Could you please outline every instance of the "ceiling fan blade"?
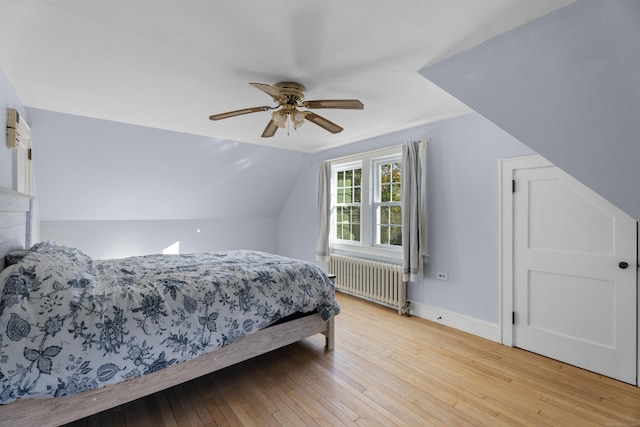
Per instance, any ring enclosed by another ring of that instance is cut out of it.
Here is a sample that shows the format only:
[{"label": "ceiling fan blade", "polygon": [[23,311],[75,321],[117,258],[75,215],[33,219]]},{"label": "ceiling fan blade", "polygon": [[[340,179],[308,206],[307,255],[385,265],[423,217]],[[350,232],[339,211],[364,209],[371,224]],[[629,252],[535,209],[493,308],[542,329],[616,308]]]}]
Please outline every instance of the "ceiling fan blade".
[{"label": "ceiling fan blade", "polygon": [[274,120],[270,120],[266,127],[265,128],[261,136],[264,138],[273,137],[276,132],[278,128],[278,126]]},{"label": "ceiling fan blade", "polygon": [[209,116],[209,120],[219,120],[231,117],[257,112],[266,111],[272,108],[271,107],[263,106],[261,107],[256,107],[237,110]]},{"label": "ceiling fan blade", "polygon": [[334,134],[341,132],[343,128],[325,118],[314,113],[309,111],[304,111],[305,119],[317,125]]},{"label": "ceiling fan blade", "polygon": [[363,104],[359,100],[353,99],[344,99],[340,100],[320,100],[304,101],[303,103],[304,107],[311,108],[323,108],[346,109],[353,109],[360,110],[364,108]]},{"label": "ceiling fan blade", "polygon": [[269,85],[260,83],[250,83],[250,85],[264,92],[273,98],[274,100],[279,101],[285,102],[287,100],[286,96],[285,96],[275,88]]}]

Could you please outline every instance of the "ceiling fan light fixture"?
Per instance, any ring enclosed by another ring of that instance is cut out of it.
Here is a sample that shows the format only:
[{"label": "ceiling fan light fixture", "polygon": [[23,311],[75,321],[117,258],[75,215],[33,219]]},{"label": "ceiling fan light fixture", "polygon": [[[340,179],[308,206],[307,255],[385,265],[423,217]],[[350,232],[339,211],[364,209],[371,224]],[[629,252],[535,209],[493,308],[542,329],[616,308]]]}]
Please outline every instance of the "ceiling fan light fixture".
[{"label": "ceiling fan light fixture", "polygon": [[294,126],[294,129],[296,129],[304,124],[304,117],[305,117],[304,113],[300,111],[295,108],[293,108],[290,112],[290,114],[291,120]]},{"label": "ceiling fan light fixture", "polygon": [[281,109],[277,110],[272,113],[272,119],[276,124],[278,127],[283,128],[285,127],[286,123],[287,114]]}]

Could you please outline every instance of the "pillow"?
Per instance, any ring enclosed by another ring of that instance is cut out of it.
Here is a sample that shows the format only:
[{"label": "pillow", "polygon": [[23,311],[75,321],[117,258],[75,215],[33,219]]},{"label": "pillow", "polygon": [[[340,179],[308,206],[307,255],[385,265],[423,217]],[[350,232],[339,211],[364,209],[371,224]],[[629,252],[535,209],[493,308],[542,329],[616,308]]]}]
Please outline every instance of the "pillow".
[{"label": "pillow", "polygon": [[78,249],[59,245],[51,242],[42,242],[36,244],[29,250],[18,264],[11,265],[0,272],[0,316],[5,308],[9,308],[17,304],[28,306],[34,306],[40,304],[38,298],[29,300],[30,293],[42,296],[51,295],[67,285],[82,286],[92,283],[94,271],[93,260],[87,255]]},{"label": "pillow", "polygon": [[5,260],[6,266],[12,265],[17,263],[22,260],[25,256],[29,254],[30,252],[26,250],[16,250],[18,251],[13,251],[5,255]]}]

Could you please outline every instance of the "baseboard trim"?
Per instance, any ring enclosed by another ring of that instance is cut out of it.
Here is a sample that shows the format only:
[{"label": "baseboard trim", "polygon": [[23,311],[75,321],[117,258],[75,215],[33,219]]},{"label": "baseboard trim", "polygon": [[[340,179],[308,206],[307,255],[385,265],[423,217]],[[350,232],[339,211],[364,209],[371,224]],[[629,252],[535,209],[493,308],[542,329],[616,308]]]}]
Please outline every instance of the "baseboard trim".
[{"label": "baseboard trim", "polygon": [[468,316],[425,304],[411,301],[410,308],[411,315],[419,317],[438,323],[455,328],[474,335],[496,342],[501,342],[500,335],[500,329],[499,325]]}]

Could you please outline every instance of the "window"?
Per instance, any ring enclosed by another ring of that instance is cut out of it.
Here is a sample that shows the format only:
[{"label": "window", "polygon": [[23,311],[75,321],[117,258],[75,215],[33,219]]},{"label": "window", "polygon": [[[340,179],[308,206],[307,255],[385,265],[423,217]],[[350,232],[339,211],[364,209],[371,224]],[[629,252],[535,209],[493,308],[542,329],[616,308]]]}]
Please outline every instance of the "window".
[{"label": "window", "polygon": [[331,240],[332,248],[338,252],[352,252],[396,259],[401,257],[402,235],[401,194],[402,182],[401,147],[394,147],[388,150],[367,153],[332,163],[332,205]]},{"label": "window", "polygon": [[376,189],[376,196],[374,202],[376,217],[376,244],[383,245],[402,246],[401,182],[401,165],[400,161],[385,161],[376,163],[374,178]]},{"label": "window", "polygon": [[359,167],[337,171],[336,192],[337,193],[335,231],[337,239],[360,242],[361,238],[361,223],[360,219],[361,203],[361,175],[362,169]]}]

